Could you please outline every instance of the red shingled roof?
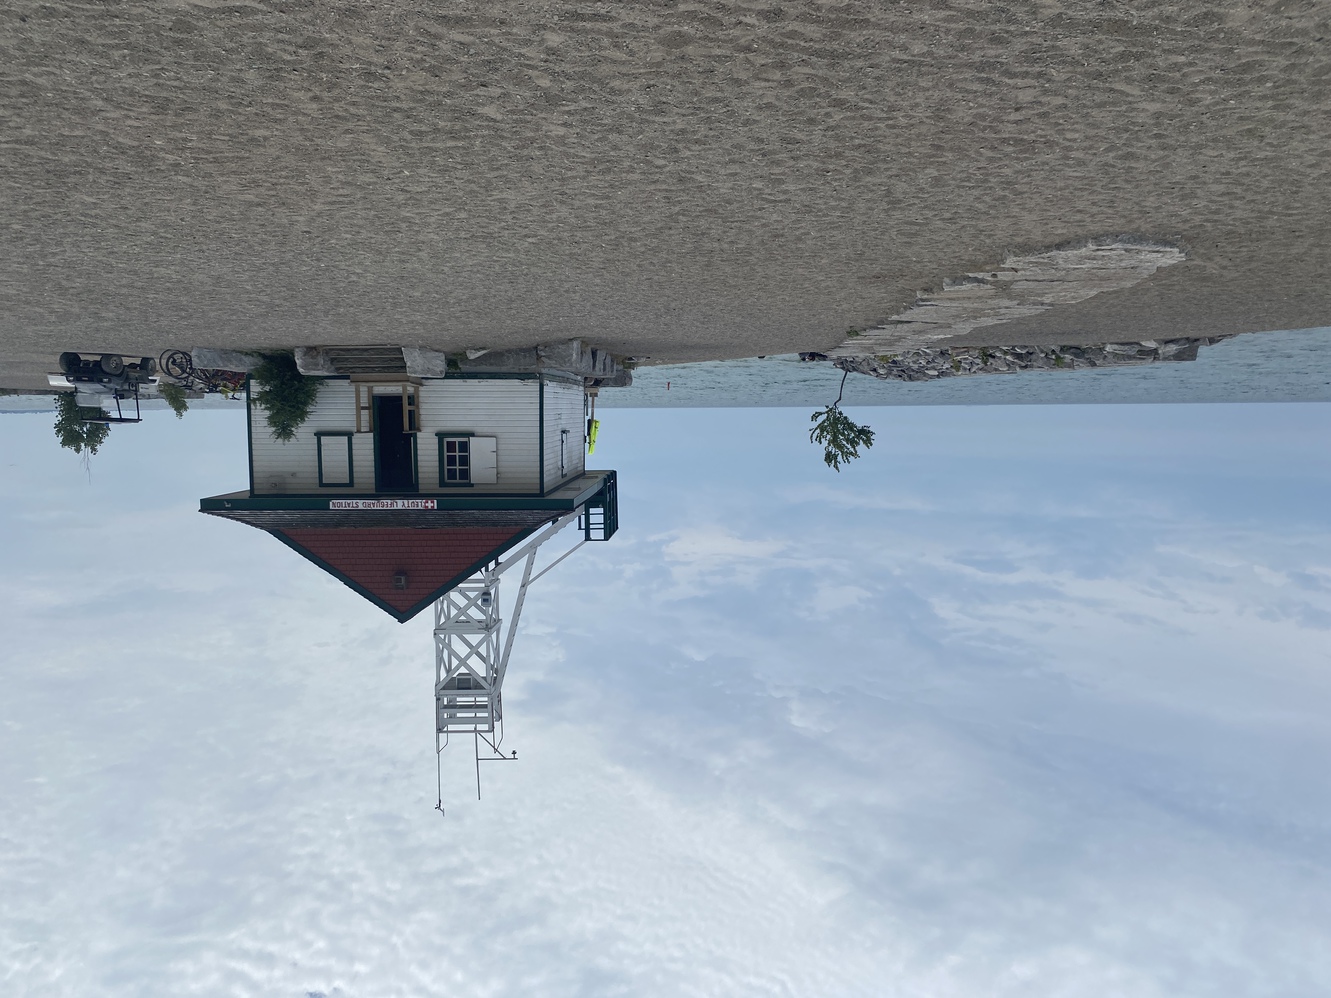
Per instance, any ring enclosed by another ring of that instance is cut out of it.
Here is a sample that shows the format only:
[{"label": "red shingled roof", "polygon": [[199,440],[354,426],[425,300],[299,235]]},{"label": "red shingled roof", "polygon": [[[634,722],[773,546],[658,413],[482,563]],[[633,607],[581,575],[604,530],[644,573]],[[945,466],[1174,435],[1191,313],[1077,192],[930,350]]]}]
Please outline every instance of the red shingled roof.
[{"label": "red shingled roof", "polygon": [[[349,527],[345,528],[295,528],[271,531],[275,536],[401,621],[409,619],[441,595],[532,532],[530,527],[500,527],[404,528]],[[407,578],[405,590],[394,588],[394,576],[404,571]]]}]

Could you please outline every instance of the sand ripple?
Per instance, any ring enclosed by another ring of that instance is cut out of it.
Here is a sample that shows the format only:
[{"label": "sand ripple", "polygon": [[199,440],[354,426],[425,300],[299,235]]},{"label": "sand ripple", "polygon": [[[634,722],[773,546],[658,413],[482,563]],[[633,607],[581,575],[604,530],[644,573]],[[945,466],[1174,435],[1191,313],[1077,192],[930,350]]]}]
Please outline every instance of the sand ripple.
[{"label": "sand ripple", "polygon": [[832,348],[849,327],[868,328],[912,305],[916,291],[1015,254],[1107,233],[1130,232],[1185,247],[1191,259],[1136,285],[1001,327],[1008,342],[1090,342],[1324,325],[1331,315],[1327,168],[1331,131],[1331,7],[1313,2],[945,2],[477,3],[329,2],[45,3],[11,0],[0,40],[0,378],[38,377],[59,349],[389,342],[492,349],[580,335],[622,353],[676,359]]}]

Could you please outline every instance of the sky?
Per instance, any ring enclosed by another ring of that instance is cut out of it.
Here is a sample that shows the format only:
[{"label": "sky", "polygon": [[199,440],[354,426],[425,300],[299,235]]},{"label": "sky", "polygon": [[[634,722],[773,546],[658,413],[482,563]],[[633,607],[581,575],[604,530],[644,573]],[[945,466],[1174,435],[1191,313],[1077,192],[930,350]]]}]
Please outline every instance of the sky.
[{"label": "sky", "polygon": [[1311,996],[1331,993],[1331,723],[1331,404],[852,408],[878,435],[872,451],[838,475],[821,464],[804,410],[605,410],[594,465],[619,471],[621,532],[608,543],[587,545],[532,587],[506,681],[507,742],[520,759],[486,768],[480,802],[468,746],[443,754],[444,818],[436,803],[430,621],[399,624],[262,532],[197,513],[198,498],[245,487],[245,427],[240,412],[151,413],[142,425],[118,427],[87,470],[53,439],[50,414],[0,416],[0,676],[0,992],[17,995],[548,996]]}]

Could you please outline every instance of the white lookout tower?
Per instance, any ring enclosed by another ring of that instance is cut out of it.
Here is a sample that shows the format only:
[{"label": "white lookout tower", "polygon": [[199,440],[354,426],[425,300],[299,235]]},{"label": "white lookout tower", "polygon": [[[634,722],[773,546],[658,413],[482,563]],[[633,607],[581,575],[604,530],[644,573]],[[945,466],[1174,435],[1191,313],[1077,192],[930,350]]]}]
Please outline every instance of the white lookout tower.
[{"label": "white lookout tower", "polygon": [[[613,474],[608,495],[556,520],[528,542],[442,595],[434,604],[436,755],[441,754],[453,734],[472,735],[476,766],[477,794],[480,798],[480,762],[515,760],[516,753],[505,757],[501,749],[503,738],[502,688],[519,621],[529,587],[590,540],[607,541],[617,528]],[[539,548],[576,520],[583,536],[570,548],[534,573]],[[521,562],[523,569],[507,628],[500,614],[500,576]]]}]

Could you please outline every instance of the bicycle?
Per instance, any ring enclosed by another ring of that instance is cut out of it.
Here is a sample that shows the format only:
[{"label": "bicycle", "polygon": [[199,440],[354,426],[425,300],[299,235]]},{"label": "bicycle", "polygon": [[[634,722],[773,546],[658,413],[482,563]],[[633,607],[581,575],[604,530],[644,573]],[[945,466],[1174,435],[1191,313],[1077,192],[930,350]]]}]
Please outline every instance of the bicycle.
[{"label": "bicycle", "polygon": [[219,393],[230,399],[236,399],[244,388],[247,376],[246,372],[195,368],[190,353],[180,350],[170,350],[163,353],[159,360],[160,369],[183,388],[197,390],[206,394]]}]

